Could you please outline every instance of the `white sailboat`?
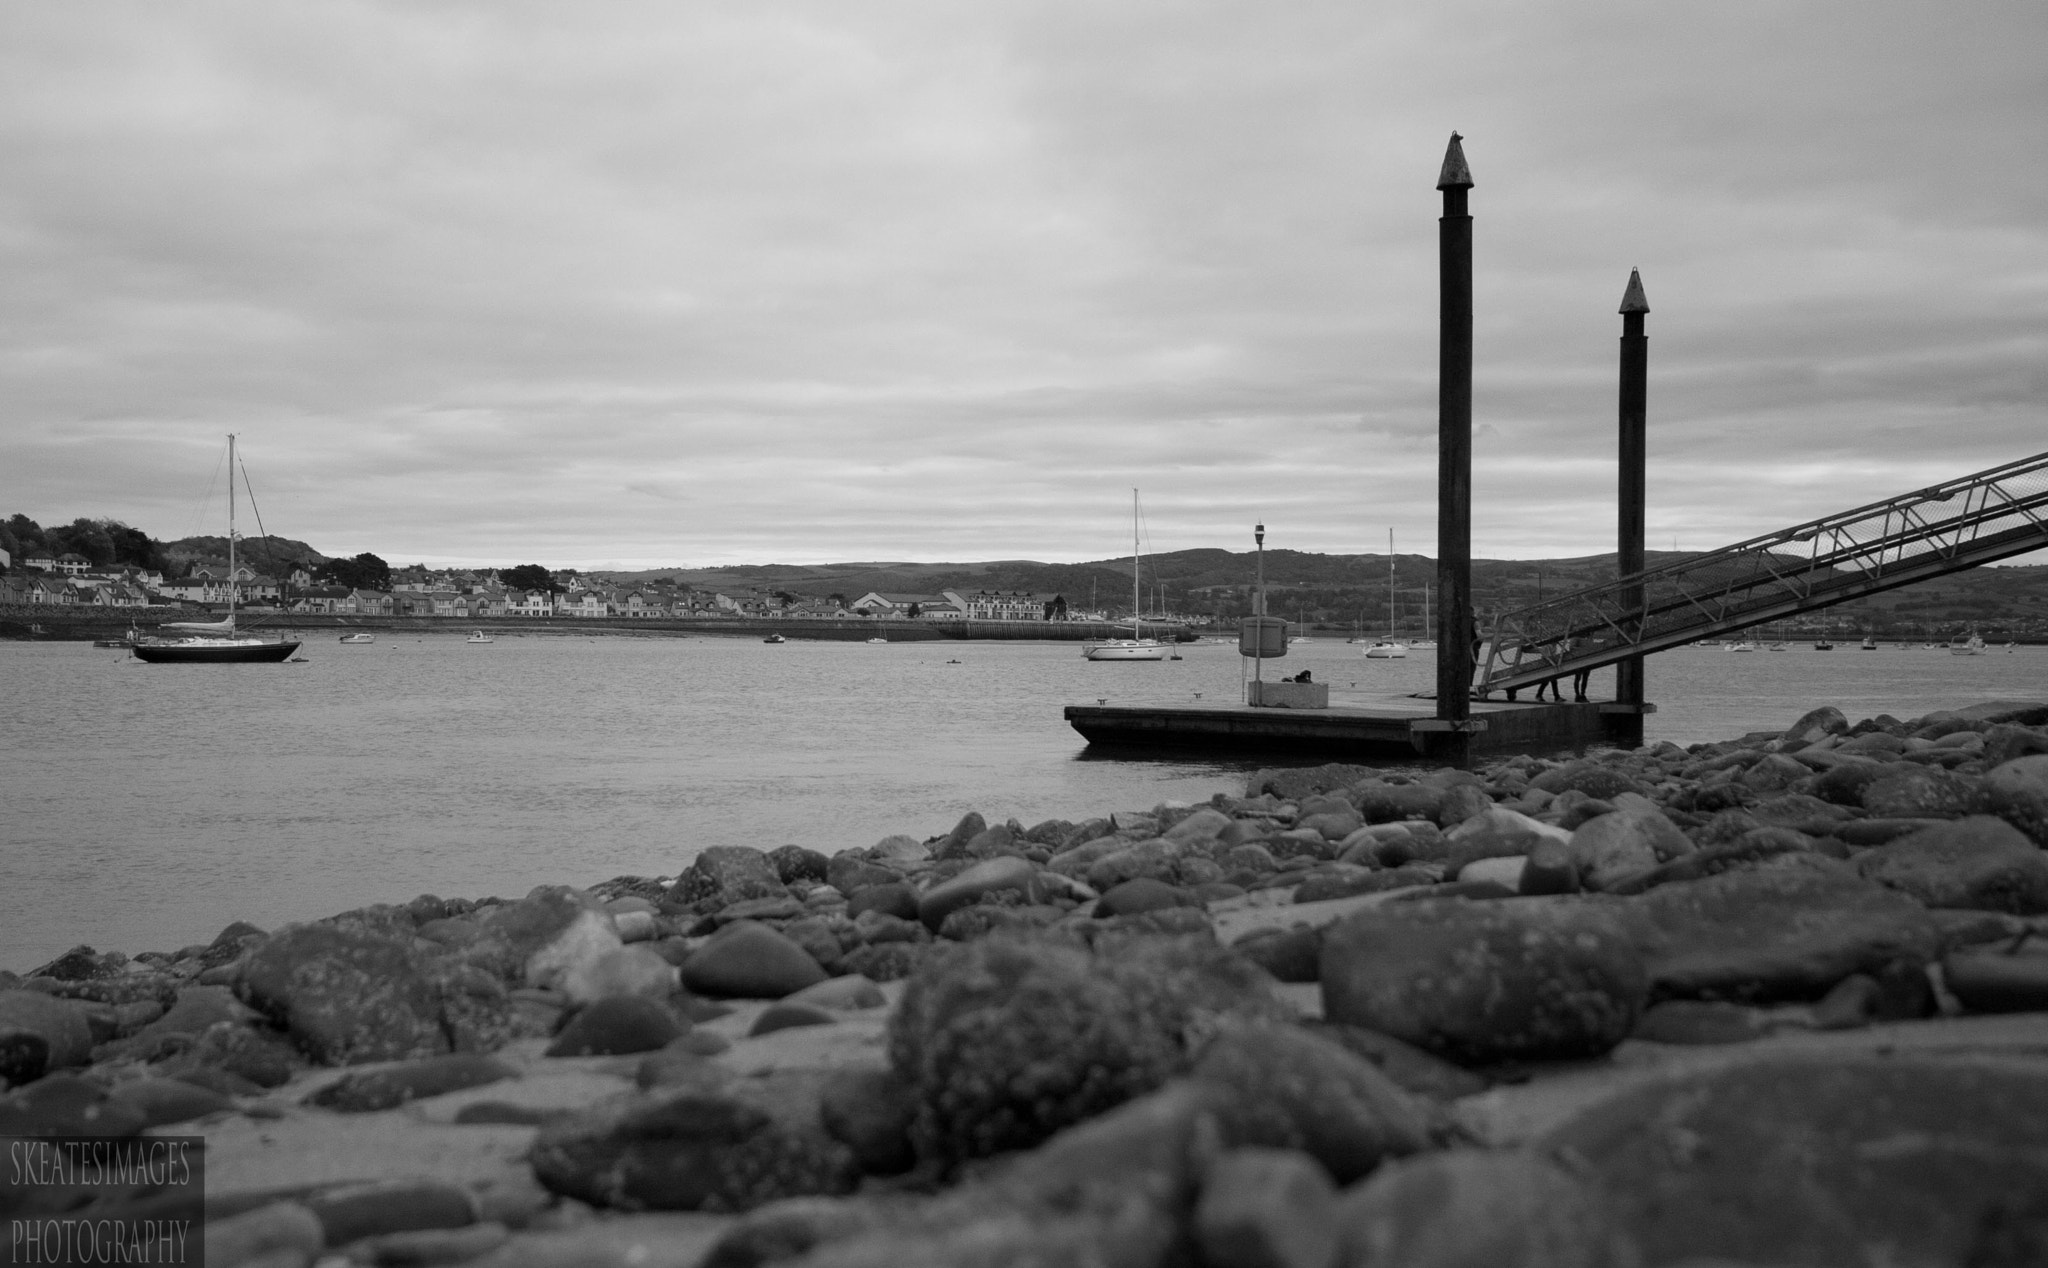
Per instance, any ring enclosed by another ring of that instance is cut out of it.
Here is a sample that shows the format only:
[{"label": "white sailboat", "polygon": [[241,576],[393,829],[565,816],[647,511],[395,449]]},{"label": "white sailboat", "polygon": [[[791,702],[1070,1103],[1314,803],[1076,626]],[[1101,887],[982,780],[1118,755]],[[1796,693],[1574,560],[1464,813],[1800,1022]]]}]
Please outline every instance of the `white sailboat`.
[{"label": "white sailboat", "polygon": [[1133,488],[1133,605],[1132,614],[1133,638],[1115,639],[1084,645],[1083,654],[1089,661],[1167,661],[1172,649],[1170,645],[1154,639],[1145,638],[1142,631],[1141,556],[1139,521],[1138,490]]},{"label": "white sailboat", "polygon": [[235,484],[238,468],[235,451],[235,435],[228,434],[228,551],[227,614],[224,620],[208,622],[168,622],[162,628],[181,631],[182,637],[168,638],[149,636],[136,640],[131,649],[133,656],[150,663],[222,664],[231,663],[273,663],[287,660],[302,646],[300,641],[237,631],[236,596],[241,584],[237,575]]},{"label": "white sailboat", "polygon": [[1363,654],[1367,659],[1391,659],[1406,658],[1409,649],[1406,645],[1396,640],[1394,627],[1395,579],[1394,532],[1389,528],[1389,582],[1389,631],[1386,637],[1369,645]]}]

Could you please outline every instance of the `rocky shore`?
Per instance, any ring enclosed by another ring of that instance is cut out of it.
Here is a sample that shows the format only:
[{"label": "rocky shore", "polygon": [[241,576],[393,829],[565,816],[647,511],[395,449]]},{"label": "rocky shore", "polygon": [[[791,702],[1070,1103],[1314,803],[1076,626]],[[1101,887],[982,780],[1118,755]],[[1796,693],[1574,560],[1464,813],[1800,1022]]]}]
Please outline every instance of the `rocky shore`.
[{"label": "rocky shore", "polygon": [[1816,709],[1784,733],[1421,773],[1338,766],[1258,772],[1241,795],[1026,827],[969,816],[942,836],[847,849],[710,847],[677,875],[545,888],[516,899],[419,899],[269,931],[237,923],[206,945],[132,956],[80,947],[26,974],[0,973],[0,1137],[204,1138],[204,1187],[0,1175],[16,1262],[22,1229],[204,1227],[205,1264],[890,1268],[953,1265],[1648,1268],[1664,1265],[2037,1265],[2048,1262],[2048,937],[2048,705],[2000,702],[1904,721]]}]

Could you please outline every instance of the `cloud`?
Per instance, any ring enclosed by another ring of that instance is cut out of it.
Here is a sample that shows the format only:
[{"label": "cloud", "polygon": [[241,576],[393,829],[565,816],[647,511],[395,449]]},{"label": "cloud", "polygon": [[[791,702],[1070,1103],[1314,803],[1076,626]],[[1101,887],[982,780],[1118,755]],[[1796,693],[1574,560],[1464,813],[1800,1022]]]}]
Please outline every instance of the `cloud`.
[{"label": "cloud", "polygon": [[1652,305],[1650,533],[1698,549],[2040,450],[2048,379],[2048,119],[2037,61],[2048,15],[2031,3],[1934,3],[1437,5],[1391,17],[1344,4],[796,3],[754,6],[330,3],[9,7],[0,22],[0,431],[8,506],[48,520],[110,513],[165,537],[186,532],[223,431],[240,431],[273,529],[336,553],[569,564],[909,558],[1100,558],[1117,552],[1130,486],[1142,488],[1156,549],[1239,544],[1261,516],[1278,546],[1370,550],[1395,526],[1403,549],[1434,549],[1436,167],[1450,128],[1463,130],[1476,178],[1475,550],[1496,557],[1590,553],[1612,546],[1615,309],[1630,267],[1641,267]]}]

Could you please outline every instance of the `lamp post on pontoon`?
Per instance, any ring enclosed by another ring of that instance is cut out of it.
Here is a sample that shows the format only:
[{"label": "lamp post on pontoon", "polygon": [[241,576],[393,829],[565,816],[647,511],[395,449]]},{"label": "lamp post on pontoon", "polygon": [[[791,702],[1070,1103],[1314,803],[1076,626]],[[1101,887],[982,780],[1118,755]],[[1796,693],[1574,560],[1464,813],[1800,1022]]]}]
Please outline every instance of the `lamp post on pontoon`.
[{"label": "lamp post on pontoon", "polygon": [[1262,683],[1262,674],[1265,604],[1263,580],[1263,542],[1265,534],[1263,523],[1259,522],[1255,526],[1256,563],[1255,568],[1254,623],[1258,633],[1260,654],[1254,657],[1255,681]]}]

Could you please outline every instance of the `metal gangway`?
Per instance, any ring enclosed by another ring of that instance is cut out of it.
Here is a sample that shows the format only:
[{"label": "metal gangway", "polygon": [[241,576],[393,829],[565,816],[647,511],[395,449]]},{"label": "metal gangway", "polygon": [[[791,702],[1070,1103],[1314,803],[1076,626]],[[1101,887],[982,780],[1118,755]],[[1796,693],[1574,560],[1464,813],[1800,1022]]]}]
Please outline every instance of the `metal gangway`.
[{"label": "metal gangway", "polygon": [[1494,617],[1473,693],[1481,699],[1799,614],[2048,547],[2048,452],[1795,526]]}]

